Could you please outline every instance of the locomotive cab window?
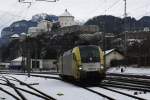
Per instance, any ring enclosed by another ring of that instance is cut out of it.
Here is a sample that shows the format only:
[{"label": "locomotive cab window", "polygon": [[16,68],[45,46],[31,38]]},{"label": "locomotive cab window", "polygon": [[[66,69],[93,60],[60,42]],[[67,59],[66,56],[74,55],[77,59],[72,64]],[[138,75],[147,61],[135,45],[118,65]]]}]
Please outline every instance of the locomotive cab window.
[{"label": "locomotive cab window", "polygon": [[85,47],[80,47],[80,50],[81,60],[83,63],[87,63],[92,62],[90,63],[99,62],[100,61],[99,48],[98,48],[94,46],[83,46]]}]

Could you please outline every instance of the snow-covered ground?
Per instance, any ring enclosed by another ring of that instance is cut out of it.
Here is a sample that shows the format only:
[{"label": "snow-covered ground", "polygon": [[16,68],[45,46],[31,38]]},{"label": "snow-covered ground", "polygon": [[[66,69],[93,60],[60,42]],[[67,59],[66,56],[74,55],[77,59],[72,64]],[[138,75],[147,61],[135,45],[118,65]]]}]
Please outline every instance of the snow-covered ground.
[{"label": "snow-covered ground", "polygon": [[[109,89],[112,89],[122,92],[132,95],[134,95],[138,97],[145,98],[143,99],[149,100],[150,98],[150,93],[146,92],[138,91],[129,90],[125,89],[111,88]],[[127,100],[125,99],[123,99],[123,100]],[[122,100],[122,99],[121,99],[121,100]]]},{"label": "snow-covered ground", "polygon": [[[4,74],[0,74],[8,77],[7,75],[12,76],[26,83],[30,84],[34,83],[37,85],[32,85],[32,86],[41,91],[49,95],[58,100],[107,100],[102,97],[98,95],[84,89],[74,85],[70,83],[59,80],[44,78],[36,77],[32,77],[34,76],[29,77],[26,75],[22,75]],[[146,75],[150,75],[150,68],[140,68],[126,67],[128,68],[122,67],[118,67],[116,68],[111,68],[106,72],[110,73],[114,73],[131,74]],[[133,91],[124,89],[111,88],[113,89],[130,94],[140,97],[147,99],[149,99],[150,97],[150,93],[146,93],[137,91]],[[127,98],[126,96],[122,96],[118,94],[110,92],[110,91],[95,87],[91,87],[91,89],[95,90],[102,93],[107,94],[114,97],[118,100],[127,100]],[[43,99],[32,95],[21,91],[21,93],[23,93],[28,100],[43,100]],[[7,94],[1,91],[0,92],[0,100],[4,100],[2,99],[9,100],[14,100],[14,98],[13,98]],[[18,97],[16,93],[12,88],[2,85],[0,85],[0,87],[14,94]],[[28,90],[35,92],[34,91],[25,86],[20,85],[18,82],[12,81],[10,82],[12,82],[16,85],[15,86]],[[57,75],[48,75],[54,77],[60,77]],[[6,83],[1,80],[0,79],[0,83]],[[125,69],[123,70],[125,71],[121,72],[121,68]],[[46,74],[39,74],[43,76]],[[132,100],[134,99],[129,99],[128,97],[128,100]],[[38,75],[38,74],[34,74],[34,75]],[[37,83],[39,84],[36,84]],[[135,94],[136,92],[136,95]]]},{"label": "snow-covered ground", "polygon": [[[70,83],[64,82],[60,80],[50,79],[35,77],[29,77],[22,75],[10,75],[8,76],[12,76],[24,82],[29,84],[38,83],[37,85],[31,85],[34,87],[39,90],[40,90],[45,93],[49,95],[58,100],[107,100],[100,96],[84,89],[74,85]],[[92,89],[99,92],[109,95],[117,100],[133,100],[128,97],[111,92],[107,90],[102,89],[97,87],[91,87],[91,89]],[[20,92],[29,100],[44,100],[40,98],[24,92]],[[0,91],[0,96],[0,100],[2,100],[1,98],[6,98],[6,100],[15,100],[12,97],[7,94]],[[17,95],[13,89],[9,87],[1,85],[0,86],[1,87],[10,92],[16,95],[17,97]],[[26,89],[34,92],[34,91],[30,89],[25,86],[20,85],[18,82],[10,81],[12,82],[16,85],[14,86],[20,87],[24,89]],[[137,96],[141,97],[150,98],[150,95],[148,94],[141,94]],[[134,94],[135,91],[129,91],[124,89],[124,90],[121,91],[124,91],[125,93]],[[9,77],[7,78],[11,78],[6,75],[5,73],[4,76]],[[0,83],[4,83],[4,82],[0,80]],[[119,90],[121,89],[117,89],[115,90]],[[58,77],[57,74],[56,77]],[[52,76],[54,76],[53,74]]]},{"label": "snow-covered ground", "polygon": [[[117,67],[109,68],[107,71],[107,73],[115,73],[122,74],[135,75],[139,75],[150,76],[150,67],[140,67],[142,68],[136,67],[128,67],[120,66],[122,67]],[[113,88],[113,89],[123,92],[130,94],[135,95],[136,92],[136,96],[140,97],[144,98],[143,97],[147,100],[149,100],[150,98],[150,93],[148,92],[144,93],[146,92],[136,91],[123,89]],[[123,68],[123,72],[121,71]]]},{"label": "snow-covered ground", "polygon": [[[107,72],[108,73],[114,73],[125,74],[129,74],[142,75],[148,75],[149,77],[150,73],[150,66],[149,68],[147,67],[143,68],[145,67],[140,68],[134,67],[128,67],[120,66],[122,67],[117,67],[109,68]],[[123,69],[123,72],[121,72],[121,69]]]},{"label": "snow-covered ground", "polygon": [[[103,100],[103,97],[101,97],[84,89],[83,89],[72,84],[61,81],[60,80],[50,79],[35,77],[29,77],[22,75],[10,75],[14,77],[15,77],[20,80],[27,83],[39,83],[39,85],[34,85],[32,86],[39,90],[40,90],[45,93],[57,99],[58,100]],[[1,90],[0,92],[0,100],[1,100],[2,96],[4,98],[6,98],[6,100],[15,100],[12,97],[7,94],[2,92]],[[38,98],[27,93],[23,92],[22,92],[26,97],[27,98],[29,99],[27,100],[43,100],[40,98]],[[14,90],[6,86],[0,85],[0,87],[1,87],[12,93],[15,93],[13,94],[17,95],[14,91]],[[25,86],[22,86],[16,82],[10,81],[12,82],[17,86],[22,88],[27,89],[31,91],[31,89],[29,89]],[[2,81],[0,81],[0,83],[5,83]]]},{"label": "snow-covered ground", "polygon": [[116,100],[133,100],[133,98],[127,96],[114,92],[113,92],[109,90],[104,89],[102,88],[92,87],[91,89],[99,92],[106,95],[111,97],[115,99]]}]

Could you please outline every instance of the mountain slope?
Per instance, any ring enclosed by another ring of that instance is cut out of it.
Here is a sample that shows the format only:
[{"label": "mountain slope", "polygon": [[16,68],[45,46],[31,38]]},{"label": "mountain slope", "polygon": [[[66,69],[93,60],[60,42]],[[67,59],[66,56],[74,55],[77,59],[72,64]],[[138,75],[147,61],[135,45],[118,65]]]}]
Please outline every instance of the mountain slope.
[{"label": "mountain slope", "polygon": [[103,14],[102,16],[98,16],[91,19],[86,22],[85,25],[98,25],[100,29],[100,31],[105,31],[107,33],[120,33],[124,31],[134,31],[143,30],[145,26],[146,27],[150,27],[150,18],[149,16],[145,16],[138,20],[135,20],[137,19],[131,17],[123,18],[124,19],[108,15],[104,16]]}]

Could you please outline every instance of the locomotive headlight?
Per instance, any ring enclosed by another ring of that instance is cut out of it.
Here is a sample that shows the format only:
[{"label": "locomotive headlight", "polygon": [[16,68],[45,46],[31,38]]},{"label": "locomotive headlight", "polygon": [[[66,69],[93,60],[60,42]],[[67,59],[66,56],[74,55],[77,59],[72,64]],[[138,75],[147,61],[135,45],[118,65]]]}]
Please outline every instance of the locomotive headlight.
[{"label": "locomotive headlight", "polygon": [[79,71],[80,70],[84,69],[82,67],[82,65],[79,65],[78,69],[79,67]]},{"label": "locomotive headlight", "polygon": [[79,70],[82,70],[82,67],[79,67]]},{"label": "locomotive headlight", "polygon": [[104,69],[104,66],[101,65],[100,68],[103,69]]}]

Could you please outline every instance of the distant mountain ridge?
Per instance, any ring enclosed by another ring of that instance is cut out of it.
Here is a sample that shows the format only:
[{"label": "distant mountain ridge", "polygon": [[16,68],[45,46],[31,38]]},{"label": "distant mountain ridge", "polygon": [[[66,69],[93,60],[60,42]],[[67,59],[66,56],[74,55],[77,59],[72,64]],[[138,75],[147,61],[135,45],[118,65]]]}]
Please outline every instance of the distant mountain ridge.
[{"label": "distant mountain ridge", "polygon": [[11,35],[12,36],[14,34],[18,34],[20,35],[22,33],[26,33],[28,32],[28,28],[31,27],[36,27],[39,21],[40,22],[42,20],[46,20],[51,21],[53,22],[58,21],[58,17],[54,15],[50,15],[44,13],[40,14],[37,14],[31,17],[33,18],[30,20],[22,20],[14,22],[8,27],[5,27],[3,30],[2,28],[0,42],[0,46],[4,44],[5,45],[7,45],[9,41],[8,41]]},{"label": "distant mountain ridge", "polygon": [[31,20],[28,21],[26,20],[17,21],[13,23],[8,27],[4,28],[1,33],[2,38],[5,37],[3,38],[8,37],[9,37],[14,34],[21,34],[22,32],[27,33],[29,27],[36,27],[38,22],[40,22],[42,20],[48,20],[54,22],[54,21],[58,21],[58,17],[54,15],[50,15],[43,13],[41,14],[37,14],[33,16]]},{"label": "distant mountain ridge", "polygon": [[21,34],[23,32],[27,33],[29,27],[33,27],[37,26],[37,22],[33,22],[32,20],[26,21],[28,20],[20,20],[22,21],[18,21],[13,23],[8,27],[4,28],[1,33],[2,38],[9,37],[14,34]]},{"label": "distant mountain ridge", "polygon": [[[150,16],[145,16],[138,20],[134,19],[136,18],[128,17],[124,19],[117,17],[109,15],[100,15],[102,16],[97,16],[88,20],[89,21],[85,22],[85,25],[98,25],[100,30],[98,31],[104,31],[108,33],[115,33],[117,34],[123,32],[124,30],[129,31],[134,31],[143,30],[145,26],[146,27],[150,27]],[[58,20],[58,16],[45,14],[46,13],[41,13],[43,14],[37,14],[33,16],[31,20],[23,20],[17,21],[13,23],[8,27],[4,28],[1,33],[2,38],[0,38],[0,46],[4,44],[8,44],[10,36],[12,36],[14,34],[19,34],[19,35],[24,32],[25,33],[27,33],[29,27],[36,27],[39,21],[40,22],[42,20],[48,20],[52,22],[57,22]],[[124,28],[125,26],[126,24],[126,29]]]},{"label": "distant mountain ridge", "polygon": [[108,33],[120,33],[124,31],[135,31],[144,30],[145,27],[150,27],[150,16],[145,16],[138,20],[136,20],[136,19],[132,17],[122,18],[116,17],[109,15],[100,15],[102,16],[97,16],[93,18],[88,20],[85,24],[86,25],[98,25],[100,29],[100,31],[104,31]]},{"label": "distant mountain ridge", "polygon": [[58,21],[58,16],[53,15],[49,15],[45,13],[41,13],[43,14],[37,14],[31,17],[33,18],[31,20],[34,22],[40,22],[42,20],[47,20],[53,22]]}]

